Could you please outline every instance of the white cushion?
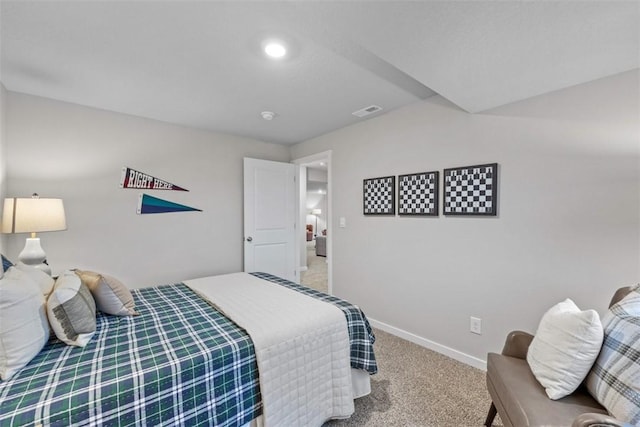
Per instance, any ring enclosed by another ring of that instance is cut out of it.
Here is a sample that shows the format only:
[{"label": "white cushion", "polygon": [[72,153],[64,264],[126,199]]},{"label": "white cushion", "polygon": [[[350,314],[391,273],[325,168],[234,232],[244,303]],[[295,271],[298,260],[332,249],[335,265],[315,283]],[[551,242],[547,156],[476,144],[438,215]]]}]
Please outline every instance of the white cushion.
[{"label": "white cushion", "polygon": [[0,280],[0,379],[8,380],[33,359],[41,350],[49,339],[49,328],[45,306],[45,299],[38,285],[25,273],[11,266]]},{"label": "white cushion", "polygon": [[587,378],[586,383],[589,391],[597,401],[601,403],[613,416],[632,425],[640,425],[640,287],[637,287],[618,303],[613,305],[603,317],[603,322],[605,337],[602,350]]},{"label": "white cushion", "polygon": [[82,281],[89,289],[94,297],[97,309],[107,314],[123,316],[129,316],[138,314],[135,310],[135,302],[130,291],[126,286],[116,279],[110,276],[89,271],[75,270],[76,274],[80,277]]},{"label": "white cushion", "polygon": [[75,273],[71,271],[66,271],[57,278],[54,288],[47,302],[47,311],[52,330],[59,339],[69,345],[84,347],[94,335],[96,327],[96,309],[95,302],[89,290]]},{"label": "white cushion", "polygon": [[550,308],[543,316],[527,354],[527,361],[535,377],[544,388],[549,398],[555,400],[559,399],[573,393],[582,382],[590,370],[601,348],[603,339],[603,330],[598,313],[594,310],[581,311],[570,298]]},{"label": "white cushion", "polygon": [[39,269],[29,265],[20,262],[14,266],[25,273],[33,280],[38,284],[45,298],[50,294],[53,288],[55,281],[51,276]]}]

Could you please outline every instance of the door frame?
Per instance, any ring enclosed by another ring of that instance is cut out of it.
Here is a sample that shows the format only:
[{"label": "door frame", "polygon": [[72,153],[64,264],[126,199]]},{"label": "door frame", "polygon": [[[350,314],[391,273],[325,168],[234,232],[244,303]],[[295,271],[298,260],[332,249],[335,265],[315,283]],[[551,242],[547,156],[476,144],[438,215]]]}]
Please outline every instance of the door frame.
[{"label": "door frame", "polygon": [[[301,168],[310,163],[320,161],[326,162],[327,166],[327,236],[326,243],[327,254],[326,258],[327,264],[327,279],[328,293],[333,294],[332,290],[333,264],[333,252],[332,248],[333,232],[332,209],[332,200],[333,196],[332,183],[332,150],[328,150],[322,152],[299,158],[292,160],[291,163],[297,165],[296,171],[297,193],[297,203],[298,213],[303,207],[300,198],[300,192],[303,184],[301,181]],[[301,233],[298,233],[298,237],[295,241],[296,247],[296,257],[297,269],[300,270],[300,254],[302,241],[300,237]],[[300,222],[300,228],[304,227],[305,221]],[[304,185],[306,189],[306,181]]]}]

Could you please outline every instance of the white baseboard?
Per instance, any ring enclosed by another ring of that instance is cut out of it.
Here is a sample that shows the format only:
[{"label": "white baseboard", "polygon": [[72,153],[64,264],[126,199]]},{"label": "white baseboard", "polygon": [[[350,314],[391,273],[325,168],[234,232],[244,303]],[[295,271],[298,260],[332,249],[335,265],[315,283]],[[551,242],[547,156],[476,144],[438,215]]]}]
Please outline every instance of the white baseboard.
[{"label": "white baseboard", "polygon": [[302,266],[300,267],[299,268],[299,272],[307,271],[308,269],[308,267],[306,266]]},{"label": "white baseboard", "polygon": [[486,361],[467,354],[414,334],[368,317],[369,322],[372,326],[426,348],[442,354],[466,364],[482,370],[486,372]]}]

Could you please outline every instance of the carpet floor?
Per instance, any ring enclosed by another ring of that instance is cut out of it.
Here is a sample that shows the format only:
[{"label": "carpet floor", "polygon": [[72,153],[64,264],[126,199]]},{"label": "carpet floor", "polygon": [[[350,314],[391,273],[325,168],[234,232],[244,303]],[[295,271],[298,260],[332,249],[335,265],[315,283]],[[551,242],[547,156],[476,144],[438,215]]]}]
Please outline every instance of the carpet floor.
[{"label": "carpet floor", "polygon": [[[323,427],[341,427],[345,426],[370,427],[400,426],[405,427],[478,427],[483,426],[491,401],[486,389],[485,372],[380,330],[375,329],[376,341],[374,348],[378,365],[378,373],[371,377],[371,394],[355,400],[355,412],[348,420],[336,420],[325,423]],[[315,242],[309,242],[307,246],[307,263],[308,269],[301,274],[301,284],[327,293],[327,267],[326,258],[315,256]],[[494,427],[502,426],[499,416],[495,416]]]},{"label": "carpet floor", "polygon": [[315,251],[315,242],[308,242],[307,247],[307,270],[301,273],[300,283],[304,285],[326,293],[328,292],[327,266],[326,257],[316,256]]},{"label": "carpet floor", "polygon": [[[421,427],[444,427],[483,426],[491,401],[486,389],[485,372],[380,330],[375,329],[376,341],[374,346],[379,372],[371,377],[372,390],[369,395],[355,400],[355,412],[348,420],[335,420],[325,423],[323,427],[344,426],[362,426],[381,427],[386,426]],[[495,417],[494,426],[502,426],[499,416]]]}]

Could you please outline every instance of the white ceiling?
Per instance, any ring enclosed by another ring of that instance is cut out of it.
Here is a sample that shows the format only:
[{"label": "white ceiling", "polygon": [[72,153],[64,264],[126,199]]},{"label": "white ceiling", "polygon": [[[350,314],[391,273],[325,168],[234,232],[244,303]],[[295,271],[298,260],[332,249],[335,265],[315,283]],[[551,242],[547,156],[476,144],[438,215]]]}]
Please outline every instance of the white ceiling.
[{"label": "white ceiling", "polygon": [[[505,104],[640,67],[640,1],[412,1],[255,2],[75,1],[42,2],[1,0],[1,82],[10,90],[200,128],[285,144],[296,143],[362,120],[350,113],[376,103],[385,109],[376,116],[437,93],[472,114]],[[267,60],[259,48],[266,37],[280,37],[290,46],[290,54],[282,61]],[[264,121],[259,113],[266,110],[278,113],[273,121]]]}]

